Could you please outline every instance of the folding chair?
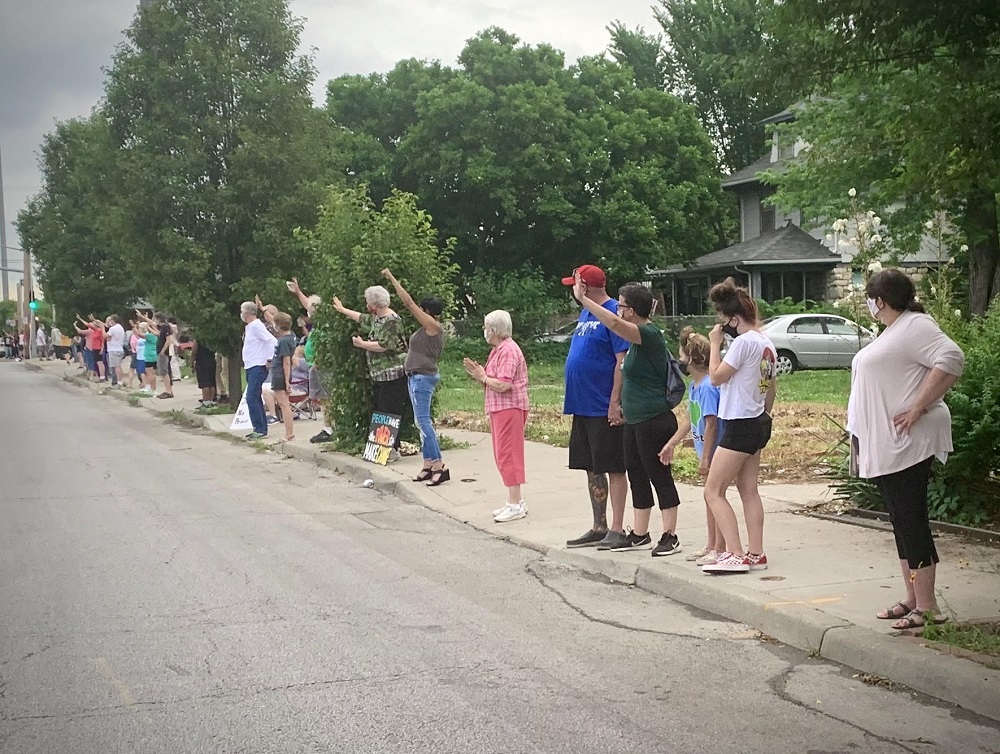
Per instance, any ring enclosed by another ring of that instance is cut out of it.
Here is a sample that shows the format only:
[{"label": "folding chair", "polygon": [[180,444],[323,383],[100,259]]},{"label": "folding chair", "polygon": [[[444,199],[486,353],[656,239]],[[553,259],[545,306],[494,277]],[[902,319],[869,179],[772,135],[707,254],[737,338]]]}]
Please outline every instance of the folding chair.
[{"label": "folding chair", "polygon": [[308,376],[303,380],[291,380],[288,391],[288,399],[293,413],[293,417],[297,419],[304,419],[314,420],[318,417],[312,402],[309,397],[309,383]]}]

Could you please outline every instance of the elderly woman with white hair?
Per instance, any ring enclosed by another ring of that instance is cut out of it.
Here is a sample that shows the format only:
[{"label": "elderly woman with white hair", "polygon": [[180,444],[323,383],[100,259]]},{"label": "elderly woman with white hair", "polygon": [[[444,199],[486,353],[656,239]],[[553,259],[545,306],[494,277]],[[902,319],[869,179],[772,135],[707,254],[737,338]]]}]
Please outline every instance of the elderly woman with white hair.
[{"label": "elderly woman with white hair", "polygon": [[[381,285],[368,287],[364,292],[367,314],[345,308],[338,297],[333,297],[333,306],[337,312],[357,322],[368,337],[353,336],[352,342],[355,347],[365,351],[369,373],[373,386],[373,411],[404,417],[409,403],[408,385],[404,367],[407,345],[400,316],[390,308],[390,293]],[[399,436],[402,432],[402,421],[400,431],[397,436],[395,446],[389,456],[390,463],[399,459]]]},{"label": "elderly woman with white hair", "polygon": [[485,367],[468,358],[464,359],[464,367],[469,376],[484,385],[486,412],[490,420],[495,463],[508,493],[508,500],[504,506],[493,511],[494,520],[499,523],[511,521],[525,517],[527,513],[526,504],[521,493],[521,486],[526,482],[524,432],[529,408],[527,365],[521,350],[512,337],[512,323],[508,311],[497,310],[485,315],[483,337],[493,346]]}]

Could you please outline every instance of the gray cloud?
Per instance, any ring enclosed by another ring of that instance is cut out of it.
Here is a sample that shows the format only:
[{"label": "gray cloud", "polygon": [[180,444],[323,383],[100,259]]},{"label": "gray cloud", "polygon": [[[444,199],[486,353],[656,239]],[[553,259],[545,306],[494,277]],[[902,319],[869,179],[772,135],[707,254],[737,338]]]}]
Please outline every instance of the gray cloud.
[{"label": "gray cloud", "polygon": [[[607,24],[618,18],[630,26],[655,27],[650,0],[620,0],[614,4],[599,0],[393,0],[289,0],[292,13],[304,20],[303,50],[314,49],[319,74],[312,93],[319,103],[323,101],[326,81],[339,75],[389,70],[397,60],[407,58],[434,59],[453,65],[466,40],[488,26],[500,26],[532,44],[546,42],[565,52],[568,60],[602,52],[608,44]],[[0,147],[3,151],[3,174],[9,247],[20,245],[11,223],[38,186],[37,149],[44,135],[60,120],[87,115],[103,96],[103,68],[109,64],[116,45],[122,40],[122,31],[132,22],[137,0],[35,0],[31,2],[6,2],[0,13],[0,91],[4,117],[0,121]]]}]

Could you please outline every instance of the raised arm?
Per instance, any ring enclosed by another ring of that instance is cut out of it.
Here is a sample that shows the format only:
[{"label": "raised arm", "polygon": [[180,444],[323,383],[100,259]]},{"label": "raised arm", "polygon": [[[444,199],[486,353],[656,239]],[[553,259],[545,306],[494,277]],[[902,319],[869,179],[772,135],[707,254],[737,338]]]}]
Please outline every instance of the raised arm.
[{"label": "raised arm", "polygon": [[709,378],[713,386],[720,386],[729,381],[736,372],[736,369],[729,364],[723,362],[721,354],[721,348],[724,336],[720,325],[716,325],[709,334],[710,346]]},{"label": "raised arm", "polygon": [[624,320],[616,314],[609,311],[586,296],[586,284],[579,278],[574,286],[574,294],[583,307],[593,314],[596,318],[610,330],[624,339],[631,343],[641,344],[642,340],[640,331],[637,325]]},{"label": "raised arm", "polygon": [[293,277],[291,280],[292,286],[290,290],[296,295],[300,303],[305,310],[309,312],[311,305],[307,295],[301,290],[297,278]]},{"label": "raised arm", "polygon": [[339,313],[351,319],[356,322],[360,321],[362,314],[359,312],[345,308],[338,296],[333,296],[332,303],[335,310]]},{"label": "raised arm", "polygon": [[428,335],[433,336],[437,335],[441,328],[440,323],[432,316],[423,310],[395,277],[389,269],[385,269],[381,272],[391,283],[395,289],[401,301],[411,313],[420,325],[427,331]]}]

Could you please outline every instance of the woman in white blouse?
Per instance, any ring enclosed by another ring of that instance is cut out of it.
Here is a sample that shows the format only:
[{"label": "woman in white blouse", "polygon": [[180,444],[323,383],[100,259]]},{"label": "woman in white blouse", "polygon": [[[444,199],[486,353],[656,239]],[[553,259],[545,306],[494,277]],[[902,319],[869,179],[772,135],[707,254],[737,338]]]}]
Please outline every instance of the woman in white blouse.
[{"label": "woman in white blouse", "polygon": [[908,276],[896,269],[885,269],[872,276],[866,286],[867,303],[873,317],[885,326],[885,330],[873,343],[860,351],[853,361],[851,393],[848,410],[848,426],[860,476],[876,484],[891,518],[906,594],[902,600],[876,614],[879,619],[892,620],[894,630],[921,627],[927,619],[942,623],[935,596],[935,573],[938,560],[928,521],[927,490],[934,458],[944,462],[952,450],[951,415],[942,398],[958,380],[964,368],[964,354],[915,300],[915,286]]}]

